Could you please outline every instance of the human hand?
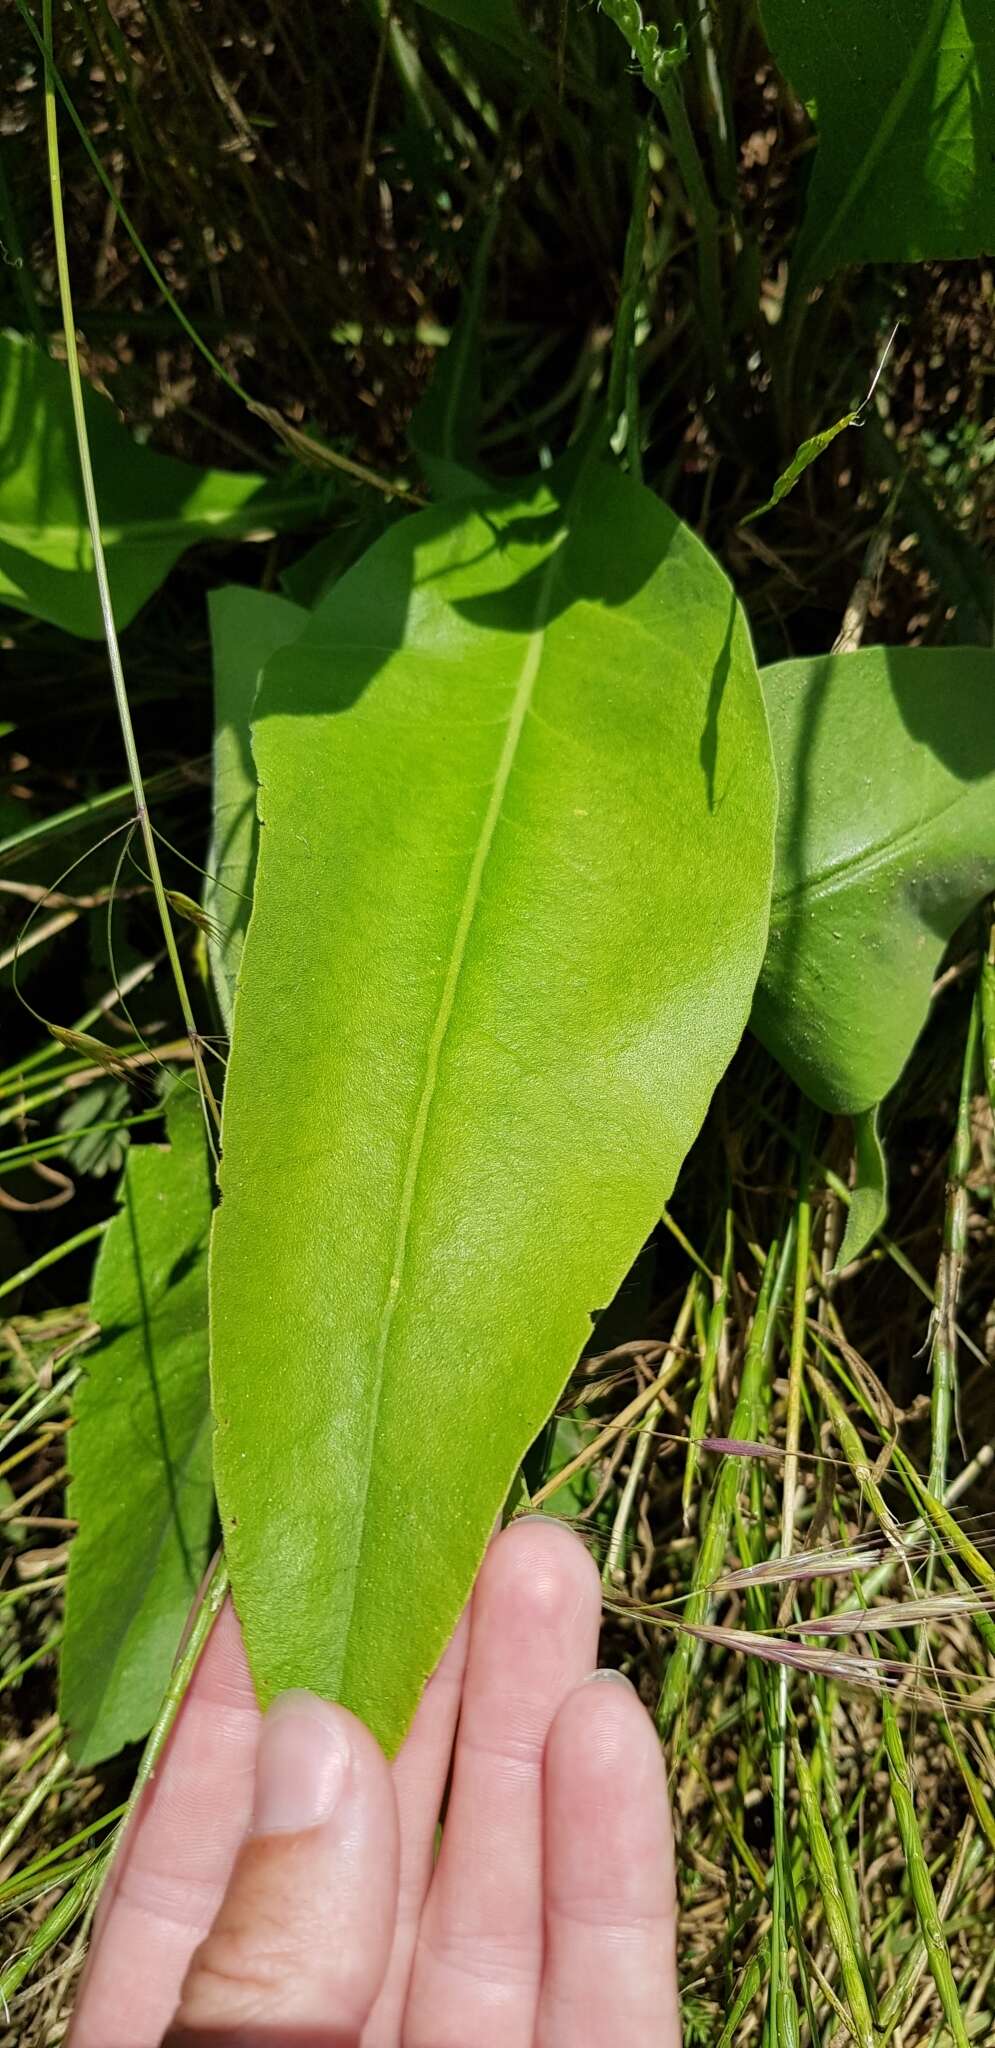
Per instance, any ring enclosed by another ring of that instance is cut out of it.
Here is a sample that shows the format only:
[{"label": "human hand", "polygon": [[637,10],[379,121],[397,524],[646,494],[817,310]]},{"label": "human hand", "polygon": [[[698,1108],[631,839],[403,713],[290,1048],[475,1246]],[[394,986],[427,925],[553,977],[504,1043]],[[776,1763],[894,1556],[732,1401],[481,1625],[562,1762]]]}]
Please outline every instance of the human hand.
[{"label": "human hand", "polygon": [[[652,1723],[625,1680],[594,1678],[601,1595],[596,1569],[580,1541],[556,1521],[535,1518],[512,1525],[492,1543],[468,1611],[427,1690],[406,1743],[391,1769],[368,1731],[348,1712],[303,1693],[288,1694],[260,1719],[233,1610],[224,1610],[202,1657],[163,1762],[123,1844],[107,1889],[67,2048],[248,2048],[607,2048],[679,2048],[674,1936],[673,1851],[664,1770]],[[451,1787],[438,1860],[434,1835],[451,1767]]]}]

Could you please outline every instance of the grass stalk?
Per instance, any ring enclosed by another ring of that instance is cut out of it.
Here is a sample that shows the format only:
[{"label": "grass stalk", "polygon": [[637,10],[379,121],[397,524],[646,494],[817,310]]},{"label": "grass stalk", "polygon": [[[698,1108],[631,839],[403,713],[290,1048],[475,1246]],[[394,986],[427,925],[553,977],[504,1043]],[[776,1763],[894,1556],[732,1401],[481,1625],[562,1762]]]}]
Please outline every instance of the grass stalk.
[{"label": "grass stalk", "polygon": [[931,1400],[931,1451],[928,1485],[933,1496],[941,1499],[946,1485],[950,1434],[957,1403],[958,1307],[960,1287],[967,1250],[969,1199],[966,1183],[972,1156],[971,1106],[981,1045],[982,1006],[980,992],[972,1003],[963,1059],[956,1125],[949,1158],[943,1244],[936,1281]]},{"label": "grass stalk", "polygon": [[726,1212],[724,1249],[721,1276],[717,1279],[710,1276],[713,1294],[702,1353],[701,1371],[689,1421],[689,1437],[682,1488],[682,1522],[686,1532],[691,1526],[691,1502],[700,1461],[700,1440],[707,1432],[711,1396],[718,1368],[724,1349],[732,1266],[733,1234],[733,1213],[730,1206]]},{"label": "grass stalk", "polygon": [[[724,1564],[735,1505],[747,1462],[739,1456],[723,1457],[714,1485],[693,1570],[690,1595],[684,1610],[684,1621],[700,1624],[707,1612],[711,1596],[710,1588]],[[775,1329],[773,1309],[780,1251],[775,1241],[768,1252],[744,1358],[741,1381],[731,1426],[731,1436],[738,1441],[755,1440],[760,1416],[761,1392]],[[657,1726],[662,1737],[666,1738],[683,1703],[695,1646],[693,1638],[684,1630],[677,1637],[668,1661],[657,1707]]]},{"label": "grass stalk", "polygon": [[858,1953],[850,1911],[839,1882],[837,1864],[822,1814],[819,1795],[809,1763],[796,1736],[791,1742],[802,1820],[824,1909],[829,1936],[836,1954],[848,2006],[851,2031],[860,2048],[876,2048],[875,2027],[866,1988],[865,1971]]},{"label": "grass stalk", "polygon": [[166,950],[202,1096],[216,1127],[220,1129],[220,1114],[201,1053],[199,1036],[185,981],[158,858],[132,720],[116,628],[97,503],[78,354],[61,183],[53,39],[53,0],[43,0],[43,35],[45,59],[45,122],[51,205],[59,289],[78,454],[99,599],[117,712],[132,791]]},{"label": "grass stalk", "polygon": [[[602,1574],[604,1582],[610,1585],[618,1579],[627,1529],[654,1443],[656,1430],[662,1410],[661,1398],[657,1396],[647,1408],[639,1425],[636,1444],[614,1518]],[[692,1319],[698,1283],[697,1276],[692,1276],[677,1318],[663,1368],[681,1358]]]},{"label": "grass stalk", "polygon": [[885,1696],[881,1701],[884,1739],[894,1808],[916,1913],[927,1959],[946,2020],[956,2048],[969,2048],[969,2038],[961,2007],[946,1938],[931,1879],[919,1825],[911,1776],[898,1723],[891,1701]]}]

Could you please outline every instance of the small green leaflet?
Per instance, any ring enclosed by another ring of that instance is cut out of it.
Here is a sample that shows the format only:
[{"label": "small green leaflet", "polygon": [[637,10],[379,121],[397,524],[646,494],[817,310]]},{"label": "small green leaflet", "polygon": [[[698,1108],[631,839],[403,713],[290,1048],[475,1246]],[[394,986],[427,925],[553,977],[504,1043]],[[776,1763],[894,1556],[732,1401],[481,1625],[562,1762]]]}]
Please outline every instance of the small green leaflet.
[{"label": "small green leaflet", "polygon": [[747,526],[777,506],[794,487],[803,473],[841,433],[858,423],[860,408],[844,415],[832,425],[802,442],[786,469],[779,476],[767,501],[746,516],[740,523]]}]

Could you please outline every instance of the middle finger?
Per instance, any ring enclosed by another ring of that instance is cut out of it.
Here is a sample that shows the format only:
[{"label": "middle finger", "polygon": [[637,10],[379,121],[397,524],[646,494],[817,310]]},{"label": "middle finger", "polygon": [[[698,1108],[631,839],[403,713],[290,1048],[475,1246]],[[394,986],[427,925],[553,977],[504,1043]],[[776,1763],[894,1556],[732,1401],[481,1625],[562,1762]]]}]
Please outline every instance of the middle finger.
[{"label": "middle finger", "polygon": [[578,1538],[551,1518],[536,1517],[510,1526],[494,1543],[482,1568],[472,1603],[469,1650],[451,1793],[440,1854],[422,1920],[403,2037],[407,2048],[530,2048],[543,1960],[542,1863],[542,1771],[546,1736],[557,1710],[570,1691],[596,1664],[601,1586],[595,1566]]}]

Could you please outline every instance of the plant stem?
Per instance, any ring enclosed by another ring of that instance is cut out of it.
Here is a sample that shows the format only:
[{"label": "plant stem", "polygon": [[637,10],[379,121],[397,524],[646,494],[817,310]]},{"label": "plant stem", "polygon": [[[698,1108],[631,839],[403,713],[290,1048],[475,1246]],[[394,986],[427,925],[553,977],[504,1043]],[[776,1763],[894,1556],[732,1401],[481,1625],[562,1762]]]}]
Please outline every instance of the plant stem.
[{"label": "plant stem", "polygon": [[103,1220],[83,1229],[74,1236],[48,1251],[0,1284],[0,1298],[14,1291],[66,1256],[103,1235],[110,1219]]},{"label": "plant stem", "polygon": [[969,1204],[966,1180],[972,1157],[971,1107],[981,1041],[981,999],[979,990],[972,1003],[963,1060],[957,1119],[949,1159],[943,1246],[937,1272],[934,1338],[932,1354],[931,1455],[928,1482],[929,1491],[939,1499],[945,1491],[951,1423],[957,1401],[957,1315],[960,1284],[966,1255]]},{"label": "plant stem", "polygon": [[167,953],[203,1099],[218,1129],[220,1116],[201,1053],[198,1032],[186,986],[159,865],[154,833],[149,815],[119,647],[100,526],[78,356],[61,185],[53,45],[53,0],[43,0],[43,35],[45,54],[45,121],[52,215],[61,308],[79,461],[98,592],[114,692],[128,771]]},{"label": "plant stem", "polygon": [[[614,1520],[602,1575],[604,1584],[612,1584],[618,1576],[625,1536],[635,1500],[653,1444],[656,1427],[662,1410],[662,1401],[657,1396],[646,1410],[639,1427],[637,1440]],[[695,1296],[698,1284],[697,1277],[693,1275],[674,1326],[662,1370],[681,1357],[686,1336],[693,1316]]]},{"label": "plant stem", "polygon": [[679,83],[672,76],[661,80],[657,93],[686,195],[694,216],[697,233],[698,276],[703,335],[712,373],[719,382],[725,382],[727,365],[723,350],[721,268],[718,213],[713,202]]},{"label": "plant stem", "polygon": [[[796,1210],[795,1281],[794,1288],[783,1474],[781,1552],[787,1558],[793,1547],[801,1414],[801,1404],[807,1322],[806,1302],[811,1240],[811,1212],[810,1180],[814,1118],[806,1108],[798,1162],[799,1187]],[[787,1671],[782,1669],[782,1681],[786,1685]]]}]

